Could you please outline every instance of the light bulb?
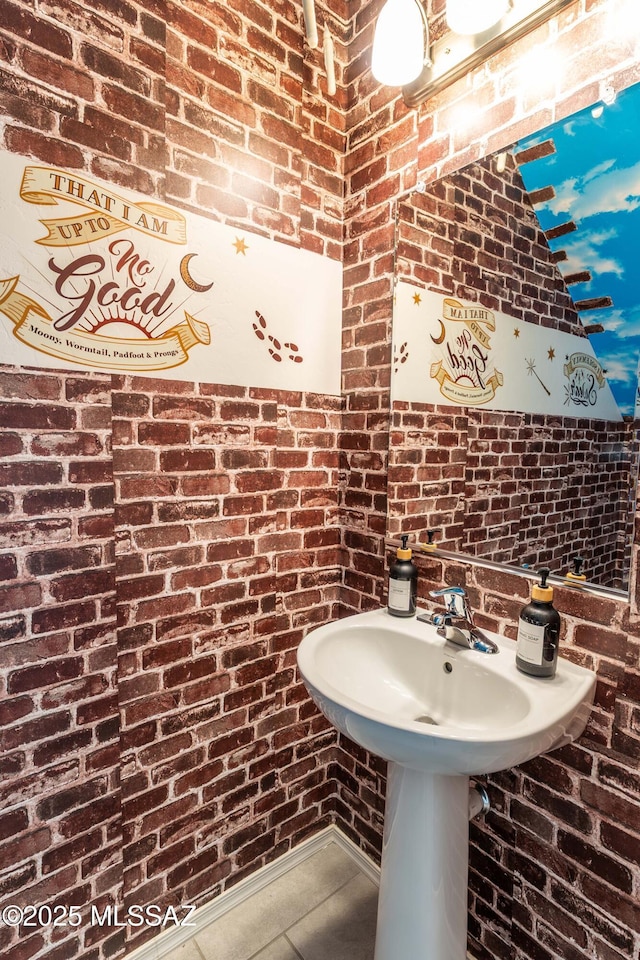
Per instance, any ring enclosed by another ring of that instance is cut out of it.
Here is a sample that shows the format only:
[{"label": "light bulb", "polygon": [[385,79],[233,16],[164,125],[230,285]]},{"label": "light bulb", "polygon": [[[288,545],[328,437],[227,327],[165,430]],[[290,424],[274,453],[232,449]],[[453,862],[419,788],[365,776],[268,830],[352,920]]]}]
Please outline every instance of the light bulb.
[{"label": "light bulb", "polygon": [[417,78],[421,73],[425,60],[425,35],[422,15],[418,4],[419,0],[387,0],[378,17],[375,31],[372,54],[372,71],[375,78],[381,83],[392,86],[402,86]]},{"label": "light bulb", "polygon": [[447,0],[446,15],[447,24],[453,32],[464,35],[469,35],[482,33],[499,21],[509,9],[510,4],[509,0]]}]

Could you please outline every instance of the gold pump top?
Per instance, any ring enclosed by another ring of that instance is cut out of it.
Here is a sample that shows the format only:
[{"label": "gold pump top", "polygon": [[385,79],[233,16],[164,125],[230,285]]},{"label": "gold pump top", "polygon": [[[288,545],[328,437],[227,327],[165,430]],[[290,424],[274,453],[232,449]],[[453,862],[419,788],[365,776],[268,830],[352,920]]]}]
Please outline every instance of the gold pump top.
[{"label": "gold pump top", "polygon": [[540,584],[535,584],[532,588],[531,595],[533,600],[536,600],[542,602],[550,602],[553,598],[553,588],[547,585],[547,578],[550,573],[550,569],[544,568],[539,571],[540,579]]}]

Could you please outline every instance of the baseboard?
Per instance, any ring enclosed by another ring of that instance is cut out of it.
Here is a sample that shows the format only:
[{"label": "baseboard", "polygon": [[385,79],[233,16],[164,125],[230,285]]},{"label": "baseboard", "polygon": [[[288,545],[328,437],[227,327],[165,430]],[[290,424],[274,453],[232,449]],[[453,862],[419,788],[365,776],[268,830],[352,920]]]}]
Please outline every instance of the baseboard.
[{"label": "baseboard", "polygon": [[172,927],[159,934],[150,941],[126,955],[126,960],[161,960],[206,927],[271,883],[318,852],[330,843],[336,843],[357,865],[364,874],[375,883],[379,883],[380,872],[378,867],[347,837],[334,825],[330,825],[270,863],[261,868],[210,902],[198,908],[190,919],[191,927]]},{"label": "baseboard", "polygon": [[349,838],[334,824],[325,829],[328,836],[327,842],[334,842],[355,862],[361,872],[363,872],[377,887],[380,882],[380,867],[376,864]]}]

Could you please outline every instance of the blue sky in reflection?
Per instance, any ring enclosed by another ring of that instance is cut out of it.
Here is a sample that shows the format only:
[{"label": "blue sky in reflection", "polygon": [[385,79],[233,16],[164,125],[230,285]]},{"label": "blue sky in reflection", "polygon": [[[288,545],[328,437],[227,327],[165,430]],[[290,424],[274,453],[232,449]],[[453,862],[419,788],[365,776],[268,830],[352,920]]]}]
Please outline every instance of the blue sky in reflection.
[{"label": "blue sky in reflection", "polygon": [[555,198],[534,206],[544,231],[571,220],[577,225],[576,231],[549,242],[552,251],[565,250],[568,258],[557,265],[563,276],[589,270],[592,278],[587,282],[571,284],[569,289],[574,301],[610,296],[613,307],[580,312],[583,325],[602,324],[604,332],[590,335],[590,340],[623,415],[633,415],[638,393],[638,362],[640,351],[640,83],[618,94],[613,105],[604,107],[600,116],[593,116],[593,108],[588,108],[516,143],[514,154],[551,138],[556,147],[555,154],[521,165],[520,171],[529,192],[552,185],[555,191]]}]

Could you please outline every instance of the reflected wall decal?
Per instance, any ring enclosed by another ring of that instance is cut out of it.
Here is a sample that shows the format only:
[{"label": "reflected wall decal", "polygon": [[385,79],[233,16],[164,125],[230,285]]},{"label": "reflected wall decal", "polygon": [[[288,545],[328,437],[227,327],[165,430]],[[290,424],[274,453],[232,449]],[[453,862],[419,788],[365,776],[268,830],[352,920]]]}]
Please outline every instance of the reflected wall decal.
[{"label": "reflected wall decal", "polygon": [[[545,327],[541,338],[539,326],[523,322],[515,329],[510,316],[472,303],[422,290],[419,308],[415,303],[415,286],[403,279],[397,282],[393,332],[395,357],[392,396],[394,400],[482,407],[489,410],[519,411],[534,414],[558,414],[589,407],[590,416],[618,422],[622,417],[589,338]],[[553,362],[556,356],[566,358],[564,365]]]}]

